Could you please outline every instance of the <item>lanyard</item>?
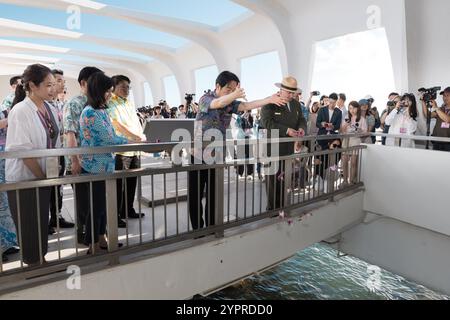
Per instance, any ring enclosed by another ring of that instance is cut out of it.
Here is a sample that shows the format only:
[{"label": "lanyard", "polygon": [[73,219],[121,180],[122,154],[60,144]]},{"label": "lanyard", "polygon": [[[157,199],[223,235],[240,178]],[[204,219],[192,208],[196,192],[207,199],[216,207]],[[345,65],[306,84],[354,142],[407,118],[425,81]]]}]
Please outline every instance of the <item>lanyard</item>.
[{"label": "lanyard", "polygon": [[47,107],[45,103],[44,102],[44,107],[46,111],[46,116],[45,116],[38,110],[37,112],[40,120],[46,132],[47,142],[47,147],[48,149],[52,149],[54,148],[52,140],[50,136],[50,128],[48,124],[51,122],[50,115],[50,111]]}]

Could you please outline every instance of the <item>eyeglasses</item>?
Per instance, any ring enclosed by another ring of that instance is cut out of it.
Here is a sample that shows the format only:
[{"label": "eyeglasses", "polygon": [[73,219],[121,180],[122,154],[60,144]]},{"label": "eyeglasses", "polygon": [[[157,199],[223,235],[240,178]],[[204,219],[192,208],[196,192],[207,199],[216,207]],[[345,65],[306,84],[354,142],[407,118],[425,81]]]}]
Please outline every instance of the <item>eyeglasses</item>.
[{"label": "eyeglasses", "polygon": [[342,147],[338,144],[332,144],[331,146],[334,148],[339,148]]}]

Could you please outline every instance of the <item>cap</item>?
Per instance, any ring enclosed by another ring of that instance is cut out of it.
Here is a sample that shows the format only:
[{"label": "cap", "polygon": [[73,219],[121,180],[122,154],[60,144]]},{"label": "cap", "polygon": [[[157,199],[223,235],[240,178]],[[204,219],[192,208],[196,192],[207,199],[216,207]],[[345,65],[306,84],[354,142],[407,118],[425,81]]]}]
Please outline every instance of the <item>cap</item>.
[{"label": "cap", "polygon": [[359,101],[359,105],[361,106],[365,105],[369,105],[370,104],[368,100],[366,99],[362,99]]}]

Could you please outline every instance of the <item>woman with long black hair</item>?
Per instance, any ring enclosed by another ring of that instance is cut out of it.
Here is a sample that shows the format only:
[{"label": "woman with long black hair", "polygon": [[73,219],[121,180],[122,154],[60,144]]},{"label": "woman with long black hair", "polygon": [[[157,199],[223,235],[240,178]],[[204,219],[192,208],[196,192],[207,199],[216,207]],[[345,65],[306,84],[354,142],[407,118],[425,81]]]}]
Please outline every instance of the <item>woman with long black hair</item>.
[{"label": "woman with long black hair", "polygon": [[[6,144],[6,152],[42,149],[50,149],[59,148],[61,144],[59,137],[58,116],[46,101],[52,100],[54,95],[55,81],[50,69],[40,64],[35,64],[27,67],[22,76],[23,85],[17,85],[13,107],[8,118],[8,128]],[[47,252],[48,238],[48,229],[50,194],[50,187],[45,188],[20,190],[18,199],[15,191],[9,191],[8,196],[11,212],[17,228],[21,236],[21,246],[24,264],[33,265],[42,263]],[[46,178],[46,158],[6,159],[6,182],[18,182]],[[17,207],[20,203],[20,213]]]},{"label": "woman with long black hair", "polygon": [[[89,77],[87,85],[87,104],[82,113],[80,119],[80,129],[81,147],[101,147],[125,144],[129,142],[140,142],[140,140],[129,140],[117,135],[107,112],[108,102],[112,96],[113,86],[113,82],[111,78],[107,76],[102,72],[97,72]],[[86,235],[85,244],[90,246],[88,254],[99,252],[100,249],[107,249],[107,244],[105,236],[106,232],[106,189],[104,181],[92,182],[92,193],[96,196],[92,199],[93,207],[91,211],[93,215],[88,214],[86,218]],[[104,153],[106,154],[84,155],[81,156],[81,161],[82,173],[98,174],[115,172],[115,160],[112,153]],[[90,194],[89,185],[82,184],[80,187],[86,192]]]}]

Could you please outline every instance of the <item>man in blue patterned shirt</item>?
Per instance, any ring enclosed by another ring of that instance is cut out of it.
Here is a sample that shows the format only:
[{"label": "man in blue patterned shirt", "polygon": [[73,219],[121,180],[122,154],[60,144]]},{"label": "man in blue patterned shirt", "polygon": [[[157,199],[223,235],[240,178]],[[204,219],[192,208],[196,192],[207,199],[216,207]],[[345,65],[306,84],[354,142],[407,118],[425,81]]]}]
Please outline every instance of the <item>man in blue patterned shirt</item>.
[{"label": "man in blue patterned shirt", "polygon": [[[260,108],[268,104],[283,105],[287,103],[277,93],[265,99],[251,102],[242,102],[237,100],[241,99],[246,100],[246,95],[244,89],[240,87],[240,80],[236,75],[228,71],[223,71],[216,80],[215,91],[209,91],[199,100],[199,108],[196,120],[199,122],[195,130],[195,141],[203,141],[203,137],[209,134],[214,135],[213,131],[222,133],[222,140],[225,141],[226,137],[226,131],[229,127],[232,118],[232,114]],[[207,227],[215,224],[215,169],[207,170],[193,171],[189,172],[189,183],[188,187],[189,209],[192,227],[196,230],[205,226]],[[203,159],[203,154],[202,150],[195,150],[192,160],[193,161],[202,163],[210,159]],[[206,194],[205,220],[203,218],[203,209],[202,202],[203,194]]]},{"label": "man in blue patterned shirt", "polygon": [[0,108],[0,111],[10,110],[12,106],[15,96],[15,92],[17,85],[22,83],[22,80],[20,76],[15,76],[10,79],[10,84],[12,91],[3,101]]}]

